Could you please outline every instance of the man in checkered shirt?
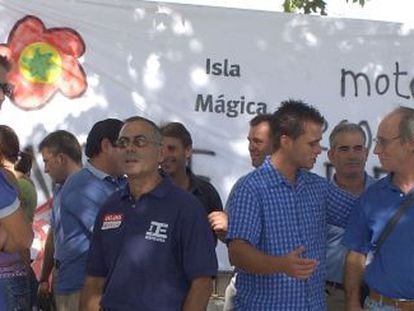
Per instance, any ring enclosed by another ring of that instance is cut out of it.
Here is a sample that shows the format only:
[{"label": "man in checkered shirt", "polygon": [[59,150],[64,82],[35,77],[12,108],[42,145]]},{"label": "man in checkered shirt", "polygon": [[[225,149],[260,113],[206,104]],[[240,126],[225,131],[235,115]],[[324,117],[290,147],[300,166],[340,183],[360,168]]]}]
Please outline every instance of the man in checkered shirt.
[{"label": "man in checkered shirt", "polygon": [[273,152],[262,165],[238,182],[229,199],[229,228],[227,237],[230,260],[237,267],[239,272],[236,284],[237,292],[235,303],[236,310],[275,310],[298,311],[325,310],[326,306],[324,289],[326,270],[325,260],[326,254],[326,237],[327,223],[342,227],[345,226],[355,199],[353,197],[321,177],[309,172],[321,151],[320,144],[324,119],[316,109],[300,101],[291,100],[282,103],[280,107],[273,115],[271,122],[271,130],[273,138]]}]

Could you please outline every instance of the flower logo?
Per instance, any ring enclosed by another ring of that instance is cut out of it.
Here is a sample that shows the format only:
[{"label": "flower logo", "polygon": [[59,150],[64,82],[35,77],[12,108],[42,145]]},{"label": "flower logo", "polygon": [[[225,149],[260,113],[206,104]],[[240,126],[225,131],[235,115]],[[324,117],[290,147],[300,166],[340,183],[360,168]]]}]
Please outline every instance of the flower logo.
[{"label": "flower logo", "polygon": [[7,75],[7,81],[13,88],[10,98],[15,105],[24,110],[32,110],[39,109],[49,102],[58,91],[68,98],[80,97],[87,90],[86,74],[77,59],[85,53],[85,45],[81,35],[71,28],[54,28],[46,29],[44,23],[37,17],[29,15],[16,22],[10,33],[6,44],[0,44],[0,55],[5,56],[11,64],[11,69]]}]

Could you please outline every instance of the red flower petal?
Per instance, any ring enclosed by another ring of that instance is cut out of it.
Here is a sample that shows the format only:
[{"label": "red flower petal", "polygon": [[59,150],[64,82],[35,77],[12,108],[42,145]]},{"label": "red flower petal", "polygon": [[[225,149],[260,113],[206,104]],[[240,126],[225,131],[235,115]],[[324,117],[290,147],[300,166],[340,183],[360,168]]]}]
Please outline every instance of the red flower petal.
[{"label": "red flower petal", "polygon": [[21,79],[20,74],[16,74],[16,72],[12,72],[9,76],[10,83],[14,85],[13,95],[11,99],[14,104],[20,108],[26,110],[34,110],[39,109],[45,105],[52,97],[57,91],[57,87],[52,84],[46,84],[32,83],[24,79]]},{"label": "red flower petal", "polygon": [[79,34],[75,31],[71,29],[67,28],[56,28],[52,29],[48,29],[44,36],[43,36],[46,41],[57,48],[59,50],[66,54],[70,55],[74,57],[80,57],[85,51],[85,45],[82,39]]},{"label": "red flower petal", "polygon": [[66,55],[62,55],[62,75],[57,84],[58,87],[62,93],[66,96],[70,98],[77,97],[81,95],[86,91],[87,85],[86,75],[82,68],[76,59],[72,57]]},{"label": "red flower petal", "polygon": [[42,21],[36,17],[32,16],[27,16],[17,22],[11,32],[8,39],[8,45],[13,54],[12,56],[13,60],[17,62],[20,55],[21,50],[25,48],[28,44],[39,41],[44,41],[40,40],[45,29],[44,25]]}]

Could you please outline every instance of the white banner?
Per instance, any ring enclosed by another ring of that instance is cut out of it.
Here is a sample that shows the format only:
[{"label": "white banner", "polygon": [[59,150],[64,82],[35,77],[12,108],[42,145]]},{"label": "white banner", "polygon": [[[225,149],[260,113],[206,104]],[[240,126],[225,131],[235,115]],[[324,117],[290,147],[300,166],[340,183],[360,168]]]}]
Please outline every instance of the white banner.
[{"label": "white banner", "polygon": [[[327,120],[327,133],[341,120],[346,119],[363,125],[368,134],[370,148],[380,118],[398,104],[413,106],[414,35],[401,24],[292,15],[280,13],[142,2],[133,0],[44,1],[2,0],[0,6],[0,53],[12,60],[12,71],[9,76],[14,87],[12,100],[6,100],[0,112],[0,123],[11,125],[18,134],[24,146],[33,146],[35,150],[40,140],[50,131],[64,129],[71,131],[83,141],[95,121],[109,117],[125,118],[134,115],[141,115],[157,122],[179,121],[185,124],[192,134],[196,151],[192,161],[194,173],[209,177],[224,201],[235,181],[251,169],[246,140],[249,120],[257,113],[273,112],[281,101],[290,98],[301,99],[318,107]],[[315,171],[322,175],[330,175],[325,150],[315,166]],[[42,190],[40,196],[43,203],[47,197],[48,184],[38,172],[35,177]],[[371,155],[368,164],[368,173],[378,175],[377,160]],[[221,256],[221,268],[228,267],[225,256]],[[322,145],[329,146],[326,134]]]}]

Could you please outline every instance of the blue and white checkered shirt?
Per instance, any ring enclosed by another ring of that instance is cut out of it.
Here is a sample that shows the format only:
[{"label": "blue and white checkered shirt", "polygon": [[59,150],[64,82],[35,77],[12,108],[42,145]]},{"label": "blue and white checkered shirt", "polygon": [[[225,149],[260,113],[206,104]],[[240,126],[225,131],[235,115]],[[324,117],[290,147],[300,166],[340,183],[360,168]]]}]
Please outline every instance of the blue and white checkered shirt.
[{"label": "blue and white checkered shirt", "polygon": [[306,250],[303,256],[310,258],[317,259],[320,263],[311,278],[305,281],[290,277],[283,273],[278,273],[267,275],[255,275],[239,270],[236,286],[237,290],[235,305],[237,310],[253,310],[257,311],[266,310],[284,310],[288,311],[313,310],[318,311],[326,309],[324,287],[326,271],[325,261],[326,253],[326,227],[327,222],[344,228],[355,200],[353,197],[321,177],[305,170],[300,170],[297,174],[296,183],[293,185],[272,166],[269,156],[261,166],[238,182],[229,199],[229,223],[228,240],[240,239],[248,241],[251,245],[269,255],[282,256],[303,245]]}]

